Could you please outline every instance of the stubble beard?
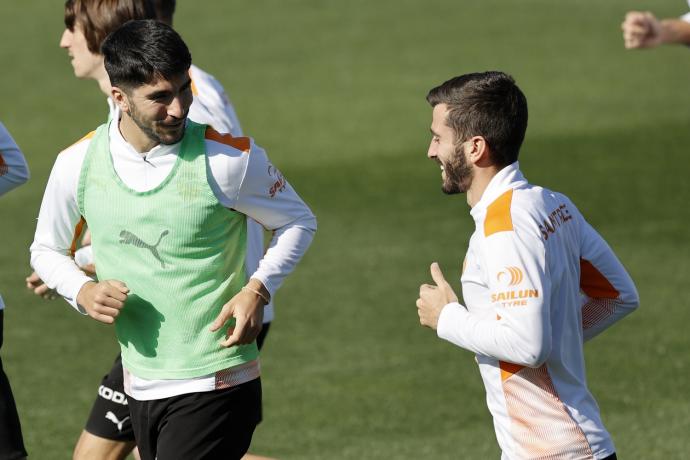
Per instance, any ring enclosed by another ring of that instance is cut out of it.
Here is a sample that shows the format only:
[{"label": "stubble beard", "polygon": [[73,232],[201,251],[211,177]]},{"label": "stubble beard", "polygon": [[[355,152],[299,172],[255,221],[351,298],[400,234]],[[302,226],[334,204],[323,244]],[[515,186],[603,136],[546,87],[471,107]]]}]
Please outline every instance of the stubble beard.
[{"label": "stubble beard", "polygon": [[445,178],[442,185],[442,191],[446,194],[454,194],[465,193],[471,186],[473,175],[473,170],[470,164],[468,163],[460,145],[456,150],[454,156],[448,163],[444,164],[444,168]]},{"label": "stubble beard", "polygon": [[146,136],[157,144],[169,145],[174,144],[180,141],[184,135],[184,123],[182,124],[182,128],[177,136],[171,139],[163,136],[155,129],[156,122],[152,121],[147,123],[142,120],[136,107],[134,104],[130,104],[130,109],[129,116],[136,125]]}]

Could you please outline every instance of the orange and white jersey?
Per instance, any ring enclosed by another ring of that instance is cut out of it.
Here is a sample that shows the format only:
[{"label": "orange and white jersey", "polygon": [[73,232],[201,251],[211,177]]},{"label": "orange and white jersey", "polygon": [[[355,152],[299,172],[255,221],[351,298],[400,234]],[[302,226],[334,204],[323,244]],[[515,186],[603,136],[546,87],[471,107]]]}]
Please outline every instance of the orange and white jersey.
[{"label": "orange and white jersey", "polygon": [[229,99],[225,90],[216,78],[193,65],[190,68],[190,74],[192,81],[192,90],[194,98],[193,104],[190,108],[189,117],[191,120],[210,125],[218,132],[231,134],[235,137],[241,137],[243,133],[235,110]]},{"label": "orange and white jersey", "polygon": [[606,242],[586,221],[570,200],[563,195],[528,183],[522,175],[517,162],[500,171],[492,180],[480,200],[470,211],[477,227],[470,241],[461,279],[465,307],[456,302],[445,306],[439,319],[438,336],[476,354],[503,459],[601,459],[616,452],[613,443],[601,420],[598,407],[586,384],[583,342],[599,333],[638,307],[638,296],[633,282]]},{"label": "orange and white jersey", "polygon": [[[0,125],[0,196],[26,182],[29,178],[29,170],[25,159],[21,151],[7,130],[1,122]],[[4,302],[0,295],[0,310],[4,309]]]}]

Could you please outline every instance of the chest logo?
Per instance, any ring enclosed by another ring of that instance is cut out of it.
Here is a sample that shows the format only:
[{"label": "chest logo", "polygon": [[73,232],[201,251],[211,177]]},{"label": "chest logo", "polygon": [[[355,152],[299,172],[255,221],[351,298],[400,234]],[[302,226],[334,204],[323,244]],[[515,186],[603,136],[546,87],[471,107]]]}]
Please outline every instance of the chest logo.
[{"label": "chest logo", "polygon": [[158,252],[157,248],[161,242],[164,237],[169,234],[169,230],[164,230],[159,237],[158,241],[153,245],[147,243],[131,232],[123,229],[120,233],[120,244],[131,245],[140,248],[149,250],[155,259],[157,259],[160,263],[162,268],[165,268],[165,264]]},{"label": "chest logo", "polygon": [[524,277],[523,273],[521,269],[517,267],[505,267],[505,270],[501,271],[497,274],[497,281],[502,284],[509,286],[515,286],[521,283]]}]

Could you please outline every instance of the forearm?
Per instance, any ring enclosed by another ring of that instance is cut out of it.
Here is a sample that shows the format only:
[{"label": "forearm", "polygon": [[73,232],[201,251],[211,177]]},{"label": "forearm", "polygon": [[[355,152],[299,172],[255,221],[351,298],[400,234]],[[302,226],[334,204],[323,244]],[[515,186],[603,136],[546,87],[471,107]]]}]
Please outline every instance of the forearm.
[{"label": "forearm", "polygon": [[77,295],[85,283],[93,280],[84,273],[67,253],[62,253],[54,248],[48,247],[36,241],[31,245],[31,264],[38,275],[49,288],[54,289],[69,303],[76,309],[83,314],[85,314],[85,310],[77,304]]},{"label": "forearm", "polygon": [[282,228],[275,231],[268,249],[259,264],[258,268],[251,277],[261,282],[272,297],[280,286],[287,275],[292,272],[310,245],[314,235],[316,227],[315,221],[312,217]]},{"label": "forearm", "polygon": [[482,314],[469,313],[461,304],[452,303],[445,306],[439,318],[437,333],[439,337],[476,354],[492,357],[499,360],[530,367],[537,367],[545,361],[550,351],[550,338],[541,333],[541,327],[525,327],[524,320],[521,328],[515,328],[505,322],[498,319],[493,311]]},{"label": "forearm", "polygon": [[665,19],[660,21],[660,41],[664,44],[681,44],[690,45],[690,23],[682,19]]}]

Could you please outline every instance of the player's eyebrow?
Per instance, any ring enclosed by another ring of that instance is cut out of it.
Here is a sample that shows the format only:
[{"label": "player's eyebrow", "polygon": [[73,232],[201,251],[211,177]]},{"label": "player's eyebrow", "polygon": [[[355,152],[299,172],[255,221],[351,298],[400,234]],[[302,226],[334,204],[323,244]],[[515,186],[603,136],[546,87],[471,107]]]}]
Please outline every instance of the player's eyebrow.
[{"label": "player's eyebrow", "polygon": [[430,130],[431,134],[437,137],[440,137],[438,133],[436,133],[432,128],[428,129]]},{"label": "player's eyebrow", "polygon": [[148,99],[152,99],[152,100],[156,99],[163,98],[171,94],[171,91],[167,90],[161,90],[155,92],[148,95],[147,96]]},{"label": "player's eyebrow", "polygon": [[[153,100],[166,97],[173,93],[169,90],[159,90],[161,91],[156,91],[148,95],[147,98]],[[191,78],[187,78],[189,79],[180,87],[180,92],[184,91],[190,87],[192,83]]]}]

